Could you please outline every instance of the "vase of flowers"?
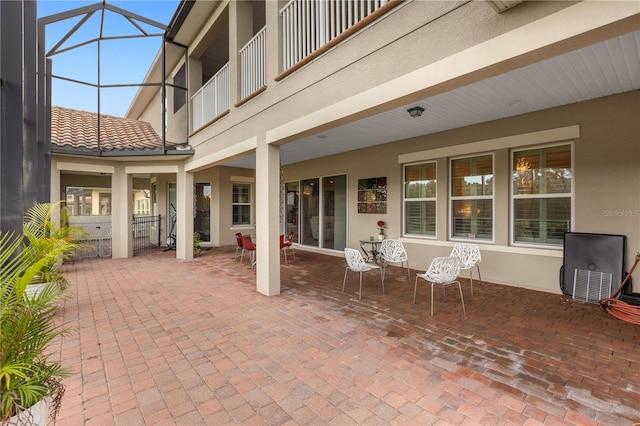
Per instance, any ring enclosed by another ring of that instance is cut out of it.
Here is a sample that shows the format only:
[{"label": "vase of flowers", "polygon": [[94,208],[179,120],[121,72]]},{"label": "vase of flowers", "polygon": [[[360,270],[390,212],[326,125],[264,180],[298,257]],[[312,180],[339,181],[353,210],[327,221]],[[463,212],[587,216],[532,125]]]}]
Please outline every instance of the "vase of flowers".
[{"label": "vase of flowers", "polygon": [[384,240],[385,236],[384,232],[385,226],[385,222],[381,220],[380,219],[377,223],[378,231],[379,231],[378,235],[378,239],[381,241]]}]

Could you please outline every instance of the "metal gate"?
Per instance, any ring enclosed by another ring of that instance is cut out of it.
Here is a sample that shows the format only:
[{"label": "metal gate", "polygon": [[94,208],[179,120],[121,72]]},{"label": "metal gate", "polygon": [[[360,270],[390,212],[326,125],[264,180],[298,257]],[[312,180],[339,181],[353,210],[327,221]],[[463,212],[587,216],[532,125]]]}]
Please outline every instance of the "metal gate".
[{"label": "metal gate", "polygon": [[73,254],[73,260],[79,260],[88,258],[105,257],[111,257],[112,251],[112,243],[111,238],[112,234],[111,221],[93,221],[89,224],[84,224],[80,227],[85,231],[85,239],[77,241],[78,245]]},{"label": "metal gate", "polygon": [[[85,258],[111,257],[112,253],[112,231],[111,221],[94,221],[87,223],[81,225],[86,234],[85,239],[77,241],[79,247],[75,249],[73,256],[73,260],[87,259]],[[153,216],[134,216],[132,229],[133,255],[137,255],[151,248],[160,247],[161,242],[160,237],[160,231],[161,215]]]},{"label": "metal gate", "polygon": [[160,247],[161,243],[160,236],[160,231],[161,215],[154,215],[152,216],[134,216],[133,221],[133,255],[139,254],[150,248]]}]

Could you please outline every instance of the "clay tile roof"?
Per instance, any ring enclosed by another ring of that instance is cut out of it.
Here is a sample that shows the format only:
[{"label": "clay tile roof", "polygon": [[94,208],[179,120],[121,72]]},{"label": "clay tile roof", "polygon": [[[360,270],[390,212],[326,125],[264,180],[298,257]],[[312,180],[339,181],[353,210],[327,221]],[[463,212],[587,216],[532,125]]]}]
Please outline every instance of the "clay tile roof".
[{"label": "clay tile roof", "polygon": [[[157,149],[162,147],[162,142],[160,137],[148,122],[105,115],[101,115],[100,122],[101,129],[100,136],[100,151],[121,151],[134,150]],[[60,147],[84,149],[92,151],[98,151],[97,136],[98,121],[96,113],[76,110],[53,106],[51,110],[51,144]],[[167,146],[176,144],[167,142]]]}]

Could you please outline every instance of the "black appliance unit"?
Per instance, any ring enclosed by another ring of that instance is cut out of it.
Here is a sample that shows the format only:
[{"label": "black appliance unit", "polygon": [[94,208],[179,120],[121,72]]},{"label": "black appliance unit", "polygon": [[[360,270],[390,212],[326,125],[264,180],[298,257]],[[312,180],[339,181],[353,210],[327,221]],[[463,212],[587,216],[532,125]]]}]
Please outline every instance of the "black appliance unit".
[{"label": "black appliance unit", "polygon": [[[610,297],[616,292],[625,276],[624,267],[625,257],[626,235],[615,235],[567,232],[564,236],[564,242],[563,265],[560,271],[560,287],[564,295],[571,296],[575,299],[593,303],[597,303],[602,298]],[[632,288],[628,283],[626,288]]]}]

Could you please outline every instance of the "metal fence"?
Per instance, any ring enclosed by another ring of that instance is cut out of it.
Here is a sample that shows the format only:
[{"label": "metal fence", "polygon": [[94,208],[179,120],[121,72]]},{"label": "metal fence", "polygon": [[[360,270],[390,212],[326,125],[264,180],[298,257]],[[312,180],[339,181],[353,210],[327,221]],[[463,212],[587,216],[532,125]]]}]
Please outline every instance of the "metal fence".
[{"label": "metal fence", "polygon": [[192,132],[203,126],[208,122],[229,109],[230,77],[230,70],[228,61],[219,71],[194,94],[191,101],[192,110]]},{"label": "metal fence", "polygon": [[152,216],[134,216],[133,221],[133,255],[139,254],[150,248],[160,247],[161,243],[160,236],[161,215],[156,215]]},{"label": "metal fence", "polygon": [[241,99],[244,99],[265,85],[266,73],[265,69],[266,35],[266,27],[264,27],[240,50],[241,82]]},{"label": "metal fence", "polygon": [[389,2],[386,0],[331,0],[325,1],[291,0],[281,9],[282,21],[283,63],[285,71],[307,56],[332,40]]},{"label": "metal fence", "polygon": [[[85,231],[86,235],[83,240],[77,241],[79,247],[75,249],[73,256],[74,261],[88,258],[107,257],[112,257],[112,230],[110,216],[107,220],[96,220],[94,217],[90,222],[76,223],[72,225],[80,227]],[[150,248],[161,246],[160,233],[161,215],[154,216],[134,216],[132,229],[133,251],[133,255],[139,254]]]},{"label": "metal fence", "polygon": [[86,234],[85,239],[77,241],[79,246],[75,249],[73,256],[74,261],[88,258],[105,257],[111,257],[112,249],[111,235],[112,235],[111,221],[109,216],[108,221],[92,221],[91,223],[73,224],[75,226],[81,227]]}]

